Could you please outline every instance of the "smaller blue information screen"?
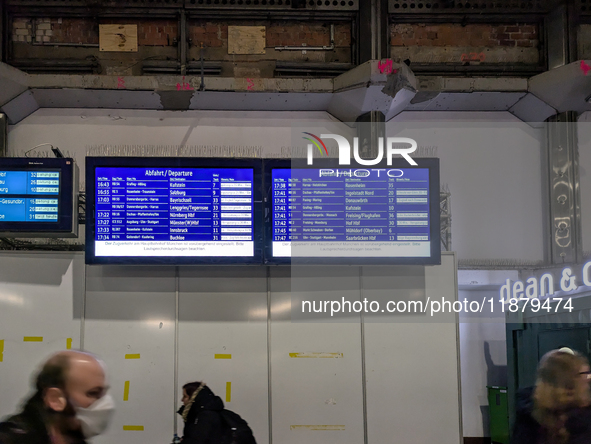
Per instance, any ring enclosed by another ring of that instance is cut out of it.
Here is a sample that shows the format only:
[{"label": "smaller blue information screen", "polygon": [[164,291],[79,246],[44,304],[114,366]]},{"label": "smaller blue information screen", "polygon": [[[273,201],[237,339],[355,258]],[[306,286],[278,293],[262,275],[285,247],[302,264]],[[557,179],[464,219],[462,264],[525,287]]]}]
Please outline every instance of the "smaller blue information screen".
[{"label": "smaller blue information screen", "polygon": [[60,170],[28,171],[18,171],[2,170],[0,174],[0,222],[58,222],[59,216]]},{"label": "smaller blue information screen", "polygon": [[95,167],[95,256],[141,257],[192,256],[227,256],[250,257],[254,256],[254,199],[253,192],[254,172],[253,168],[169,168],[147,167]]},{"label": "smaller blue information screen", "polygon": [[431,254],[431,229],[429,168],[343,169],[280,169],[272,169],[272,257],[346,257],[429,258]]}]

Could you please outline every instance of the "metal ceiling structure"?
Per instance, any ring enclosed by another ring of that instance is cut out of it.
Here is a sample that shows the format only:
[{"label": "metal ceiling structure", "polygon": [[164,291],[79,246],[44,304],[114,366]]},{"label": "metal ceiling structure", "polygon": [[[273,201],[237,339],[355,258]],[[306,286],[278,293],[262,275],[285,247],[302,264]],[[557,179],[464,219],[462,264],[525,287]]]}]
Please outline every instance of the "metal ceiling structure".
[{"label": "metal ceiling structure", "polygon": [[[579,61],[527,79],[517,78],[474,78],[416,77],[406,65],[393,63],[393,72],[388,75],[381,73],[378,61],[369,61],[333,79],[312,79],[290,78],[258,79],[254,87],[241,78],[205,78],[205,92],[189,86],[190,90],[178,90],[179,76],[125,76],[125,89],[118,88],[118,78],[114,76],[54,75],[31,75],[4,64],[0,64],[0,111],[6,113],[11,124],[18,122],[40,108],[100,108],[168,110],[191,110],[326,111],[345,122],[352,122],[367,111],[377,109],[383,112],[388,120],[403,111],[509,111],[527,123],[541,122],[566,108],[580,112],[591,110],[591,106],[586,100],[591,94],[591,80],[580,68],[582,63],[588,65],[591,61]],[[190,76],[185,79],[187,85],[199,85],[200,77]]]}]

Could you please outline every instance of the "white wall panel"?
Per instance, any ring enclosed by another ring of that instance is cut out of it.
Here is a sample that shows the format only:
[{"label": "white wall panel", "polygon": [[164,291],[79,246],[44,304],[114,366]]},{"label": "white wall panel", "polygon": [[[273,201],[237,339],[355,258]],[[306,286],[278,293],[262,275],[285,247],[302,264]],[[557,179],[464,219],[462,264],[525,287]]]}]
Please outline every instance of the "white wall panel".
[{"label": "white wall panel", "polygon": [[[484,260],[505,259],[537,262],[544,258],[544,225],[546,218],[542,158],[543,130],[532,128],[505,112],[460,113],[456,112],[404,112],[386,124],[387,136],[399,134],[400,125],[422,122],[429,126],[402,134],[415,138],[420,146],[436,146],[441,160],[442,181],[451,189],[453,217],[452,230],[453,246],[460,260]],[[325,112],[256,112],[198,111],[176,112],[125,110],[41,109],[8,130],[9,155],[21,155],[27,150],[41,143],[51,143],[77,159],[84,183],[84,158],[87,146],[95,145],[210,146],[259,146],[265,156],[281,153],[282,147],[303,146],[300,133],[307,124],[310,131],[316,132],[319,124],[350,135],[352,130]],[[37,153],[48,153],[48,147],[42,147]],[[586,250],[591,251],[591,241],[586,241]],[[586,163],[583,154],[580,162]]]},{"label": "white wall panel", "polygon": [[[15,403],[26,395],[31,372],[46,354],[66,347],[65,338],[73,337],[73,347],[78,347],[79,316],[83,311],[84,276],[86,272],[84,348],[101,356],[109,366],[109,380],[118,409],[109,432],[93,441],[99,444],[143,444],[171,442],[176,408],[174,394],[185,381],[203,380],[225,401],[227,382],[231,382],[231,401],[225,405],[248,420],[260,444],[269,442],[269,398],[271,402],[272,442],[282,444],[360,444],[364,438],[361,324],[359,317],[349,317],[346,323],[291,322],[291,291],[297,292],[297,299],[323,297],[335,300],[378,296],[377,290],[391,289],[392,297],[411,299],[421,296],[455,298],[455,271],[453,255],[444,255],[442,266],[398,270],[375,267],[269,267],[270,280],[265,267],[179,267],[179,387],[174,387],[175,316],[176,280],[174,267],[84,266],[82,254],[6,253],[0,254],[0,338],[6,341],[0,366],[0,410],[4,415],[15,411]],[[397,443],[459,442],[459,416],[456,324],[394,323],[365,323],[366,377],[369,444],[378,444],[396,439]],[[43,336],[43,343],[23,343],[23,336]],[[128,401],[124,401],[125,382],[129,381]],[[216,354],[231,355],[231,359],[215,359]],[[269,306],[271,321],[266,320]]]},{"label": "white wall panel", "polygon": [[386,124],[386,136],[413,137],[420,147],[436,147],[441,167],[441,183],[447,185],[451,193],[452,229],[452,248],[457,252],[458,260],[507,260],[535,262],[544,260],[545,222],[547,218],[545,173],[543,163],[544,129],[535,129],[506,113],[405,112]]},{"label": "white wall panel", "polygon": [[31,388],[31,376],[42,360],[54,352],[66,349],[70,337],[72,348],[78,348],[80,343],[80,322],[84,289],[84,262],[83,255],[78,253],[45,253],[1,252],[0,257],[0,341],[4,341],[2,356],[0,360],[0,418],[15,412],[23,399],[27,396]]},{"label": "white wall panel", "polygon": [[[301,128],[291,129],[294,124],[303,125],[307,122],[315,128],[320,124],[332,124],[333,131],[335,125],[342,127],[342,134],[352,131],[326,112],[281,112],[163,111],[66,109],[41,109],[18,124],[9,127],[8,142],[10,156],[22,156],[24,152],[42,143],[49,143],[59,147],[64,154],[75,158],[79,164],[81,183],[85,181],[85,158],[87,146],[160,146],[259,147],[264,155],[279,154],[283,146],[302,146]],[[29,154],[33,156],[50,153],[49,148],[45,146]],[[291,141],[295,134],[297,145]]]},{"label": "white wall panel", "polygon": [[[434,443],[459,444],[461,440],[460,424],[461,416],[459,394],[459,381],[457,327],[455,323],[431,323],[418,318],[414,323],[401,322],[365,323],[365,357],[367,389],[368,444],[380,444],[386,442],[395,442],[399,444],[423,444]],[[457,293],[455,279],[456,274],[455,255],[443,254],[441,266],[425,267],[426,296],[432,300],[444,298],[449,301],[456,301]],[[375,290],[365,289],[363,295],[369,299]],[[384,273],[382,280],[388,277]]]},{"label": "white wall panel", "polygon": [[[236,412],[248,422],[259,444],[266,444],[269,440],[268,404],[267,325],[267,286],[266,269],[262,267],[181,267],[179,285],[180,294],[179,315],[179,387],[188,382],[203,381],[224,401],[226,408]],[[179,416],[178,424],[179,436],[182,436],[183,422]],[[227,396],[227,382],[231,382],[229,403]]]},{"label": "white wall panel", "polygon": [[[312,298],[320,293],[337,301],[342,297],[358,300],[360,285],[358,267],[298,267],[297,275],[291,275],[289,267],[271,268],[271,342],[272,422],[273,442],[280,444],[358,444],[363,441],[363,412],[361,358],[361,335],[359,322],[353,323],[291,323],[291,287],[296,287],[302,299]],[[290,353],[300,353],[312,355],[319,353],[343,355],[337,358],[323,358],[319,357],[299,358],[290,357]],[[329,426],[329,430],[324,430],[322,426]]]},{"label": "white wall panel", "polygon": [[[507,372],[506,327],[503,314],[499,312],[495,313],[490,313],[490,307],[486,306],[485,314],[494,322],[465,322],[459,324],[461,361],[463,422],[464,436],[473,437],[490,436],[488,410],[487,386],[507,386]],[[499,294],[498,290],[459,291],[459,300],[480,301],[491,298],[498,299]],[[461,323],[464,316],[460,316]]]},{"label": "white wall panel", "polygon": [[[173,267],[136,267],[88,266],[84,348],[101,356],[109,367],[109,381],[117,406],[117,412],[108,433],[93,441],[99,444],[116,444],[124,442],[129,444],[162,443],[170,442],[173,436],[174,400],[174,340],[175,318],[175,276]],[[125,381],[129,381],[128,401],[123,401]],[[134,428],[143,427],[143,430],[124,430],[130,427]]]}]

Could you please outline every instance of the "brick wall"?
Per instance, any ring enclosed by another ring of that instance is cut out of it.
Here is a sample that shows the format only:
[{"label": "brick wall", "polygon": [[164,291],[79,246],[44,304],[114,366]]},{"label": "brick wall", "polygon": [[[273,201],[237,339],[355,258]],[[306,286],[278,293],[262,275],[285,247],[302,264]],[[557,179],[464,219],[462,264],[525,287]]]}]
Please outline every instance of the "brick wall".
[{"label": "brick wall", "polygon": [[403,60],[407,58],[416,63],[462,63],[471,62],[500,64],[511,63],[537,64],[539,60],[539,31],[537,25],[527,24],[506,24],[500,25],[478,24],[471,24],[463,26],[459,24],[423,24],[395,24],[391,26],[390,35],[391,52],[392,56]]},{"label": "brick wall", "polygon": [[175,20],[150,20],[128,19],[119,19],[117,20],[102,20],[100,24],[135,24],[138,28],[138,46],[173,46],[178,36],[178,22]]},{"label": "brick wall", "polygon": [[399,24],[391,26],[391,46],[470,46],[493,47],[499,46],[514,47],[536,47],[538,43],[538,33],[537,26],[531,25],[496,25],[476,24],[463,26],[458,24],[440,24],[436,25],[418,24]]},{"label": "brick wall", "polygon": [[[51,43],[55,42],[64,43],[97,44],[99,40],[97,23],[91,19],[54,18],[50,19],[21,19],[15,20],[13,26],[13,41],[30,43],[34,38],[37,42]],[[304,23],[296,23],[291,22],[266,24],[267,47],[284,46],[299,46],[303,44],[310,46],[328,46],[330,42],[330,25],[326,24]],[[138,28],[138,45],[143,46],[172,46],[178,35],[178,22],[174,20],[156,20],[119,19],[115,20],[102,20],[100,24],[136,24]],[[194,22],[190,23],[189,30],[189,37],[194,45],[198,46],[202,43],[209,48],[227,47],[228,31],[228,24],[221,22]],[[350,25],[335,25],[335,47],[349,47],[351,43]]]},{"label": "brick wall", "polygon": [[577,39],[578,49],[578,58],[587,60],[591,59],[591,24],[580,24],[579,27]]},{"label": "brick wall", "polygon": [[[97,59],[105,75],[141,75],[143,59],[173,60],[177,58],[178,21],[162,19],[86,19],[66,18],[29,19],[14,20],[13,41],[19,43],[14,46],[13,55],[15,59],[31,58],[64,59],[84,59],[91,56]],[[351,63],[351,25],[343,23],[335,24],[335,49],[327,51],[279,51],[274,48],[278,46],[329,46],[331,23],[282,21],[230,22],[238,26],[266,26],[266,54],[228,54],[228,22],[191,19],[188,23],[188,36],[190,43],[188,60],[199,60],[201,55],[200,46],[204,45],[203,59],[220,62],[222,76],[248,77],[274,77],[277,62]],[[138,51],[130,53],[100,52],[97,47],[99,42],[99,24],[135,24],[138,28]],[[75,46],[55,46],[54,43],[67,43]],[[32,42],[43,43],[47,46],[30,46]],[[92,47],[77,47],[76,44],[93,45]]]},{"label": "brick wall", "polygon": [[[96,21],[89,19],[61,18],[42,18],[40,19],[18,19],[13,22],[13,41],[29,43],[33,40],[38,43],[48,43],[99,44],[99,28]],[[172,46],[178,35],[178,23],[174,20],[138,20],[127,19],[123,20],[109,20],[101,21],[101,24],[138,24],[138,45],[143,46]]]},{"label": "brick wall", "polygon": [[216,22],[191,22],[189,28],[189,37],[192,41],[192,45],[199,46],[203,43],[204,47],[213,48],[227,47],[228,31],[228,26],[226,23]]},{"label": "brick wall", "polygon": [[56,42],[63,43],[90,44],[98,44],[98,27],[91,22],[85,19],[57,18],[40,18],[38,19],[18,19],[13,22],[13,41],[31,43],[31,42],[51,44]]},{"label": "brick wall", "polygon": [[[304,44],[308,46],[326,46],[330,45],[330,25],[326,24],[294,23],[282,23],[262,24],[266,26],[266,46],[270,48],[277,46],[300,46]],[[227,23],[217,22],[194,22],[190,24],[189,33],[193,45],[198,46],[203,43],[205,47],[214,48],[227,47],[228,27]],[[349,47],[351,43],[350,25],[335,25],[335,47]]]},{"label": "brick wall", "polygon": [[[267,47],[284,46],[300,46],[305,43],[308,46],[326,46],[330,45],[330,25],[302,23],[298,24],[288,23],[282,24],[273,24],[267,27],[266,33]],[[335,25],[335,47],[347,47],[351,45],[351,39],[350,26],[346,25]]]}]

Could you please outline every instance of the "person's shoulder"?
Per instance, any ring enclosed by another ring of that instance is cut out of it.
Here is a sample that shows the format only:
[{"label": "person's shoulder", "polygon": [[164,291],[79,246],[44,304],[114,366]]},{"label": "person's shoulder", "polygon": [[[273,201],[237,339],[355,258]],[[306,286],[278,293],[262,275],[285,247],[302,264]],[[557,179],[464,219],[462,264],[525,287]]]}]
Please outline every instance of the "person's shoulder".
[{"label": "person's shoulder", "polygon": [[19,415],[8,418],[4,422],[0,422],[0,444],[26,444],[38,442],[37,435]]},{"label": "person's shoulder", "polygon": [[533,409],[534,401],[534,395],[535,387],[528,387],[520,389],[516,392],[515,402],[516,400],[516,410],[517,414],[522,414],[529,415]]}]

